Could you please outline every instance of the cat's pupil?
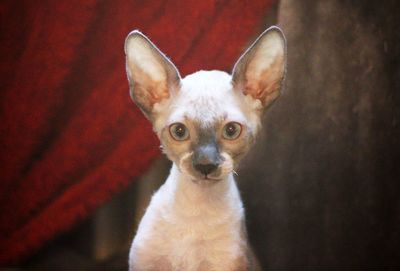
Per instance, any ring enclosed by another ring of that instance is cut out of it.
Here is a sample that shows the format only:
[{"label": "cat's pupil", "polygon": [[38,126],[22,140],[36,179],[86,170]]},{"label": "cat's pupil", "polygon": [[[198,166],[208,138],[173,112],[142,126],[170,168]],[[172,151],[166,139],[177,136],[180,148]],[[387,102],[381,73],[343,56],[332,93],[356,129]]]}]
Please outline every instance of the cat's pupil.
[{"label": "cat's pupil", "polygon": [[232,136],[235,135],[236,131],[236,127],[233,125],[228,125],[226,131],[226,132],[228,136]]},{"label": "cat's pupil", "polygon": [[181,138],[185,136],[185,127],[182,125],[180,124],[176,126],[175,133],[177,136]]}]

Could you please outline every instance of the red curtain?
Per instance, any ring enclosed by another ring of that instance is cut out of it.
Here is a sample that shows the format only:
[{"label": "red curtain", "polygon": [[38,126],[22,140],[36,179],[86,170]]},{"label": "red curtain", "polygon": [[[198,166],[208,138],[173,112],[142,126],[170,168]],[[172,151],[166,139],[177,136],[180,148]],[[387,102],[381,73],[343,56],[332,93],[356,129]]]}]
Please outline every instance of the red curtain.
[{"label": "red curtain", "polygon": [[157,140],[148,122],[130,100],[125,72],[123,45],[125,36],[133,29],[140,29],[152,39],[176,64],[183,75],[202,69],[220,69],[229,71],[245,45],[266,27],[262,22],[274,0],[240,1],[217,0],[189,1],[126,1],[70,0],[66,1],[1,1],[0,6],[1,93],[0,118],[0,179],[0,264],[15,262],[28,256],[57,234],[66,231],[142,173],[159,153]]}]

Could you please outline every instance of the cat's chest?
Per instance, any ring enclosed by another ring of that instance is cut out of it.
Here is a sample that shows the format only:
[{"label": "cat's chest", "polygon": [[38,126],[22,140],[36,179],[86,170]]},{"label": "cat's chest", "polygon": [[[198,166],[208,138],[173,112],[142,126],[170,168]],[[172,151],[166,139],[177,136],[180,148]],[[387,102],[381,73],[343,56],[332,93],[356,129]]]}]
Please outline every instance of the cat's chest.
[{"label": "cat's chest", "polygon": [[230,208],[226,206],[223,208],[197,205],[186,205],[185,207],[169,209],[168,211],[163,208],[158,209],[157,221],[152,222],[154,229],[149,237],[147,244],[151,243],[152,251],[154,258],[163,258],[173,267],[172,270],[217,270],[231,270],[230,266],[239,258],[243,257],[243,253],[245,250],[246,242],[243,235],[243,213],[240,207]]},{"label": "cat's chest", "polygon": [[203,221],[200,223],[185,223],[179,226],[165,228],[165,232],[169,238],[165,239],[163,251],[169,251],[169,253],[164,254],[174,270],[212,270],[230,270],[230,265],[243,255],[243,248],[244,242],[240,235],[241,229],[234,223],[227,223],[221,224]]},{"label": "cat's chest", "polygon": [[149,224],[145,219],[146,229],[150,228],[152,231],[140,231],[134,241],[131,252],[131,260],[142,266],[150,267],[142,270],[183,270],[187,271],[234,270],[246,270],[238,267],[243,267],[247,265],[247,244],[243,234],[242,223],[242,218],[240,214],[234,215],[229,215],[220,219],[213,216],[209,217],[202,215],[203,216],[181,219],[176,217],[164,216],[165,217],[157,216],[158,220],[152,220]]},{"label": "cat's chest", "polygon": [[[183,270],[187,271],[210,270],[244,270],[235,268],[242,263],[246,263],[247,243],[244,232],[244,211],[238,194],[234,186],[231,193],[227,192],[218,197],[210,198],[208,194],[185,193],[186,189],[177,191],[164,185],[154,196],[140,224],[131,249],[131,265],[140,266],[138,270]],[[158,266],[164,266],[165,268],[159,269]]]}]

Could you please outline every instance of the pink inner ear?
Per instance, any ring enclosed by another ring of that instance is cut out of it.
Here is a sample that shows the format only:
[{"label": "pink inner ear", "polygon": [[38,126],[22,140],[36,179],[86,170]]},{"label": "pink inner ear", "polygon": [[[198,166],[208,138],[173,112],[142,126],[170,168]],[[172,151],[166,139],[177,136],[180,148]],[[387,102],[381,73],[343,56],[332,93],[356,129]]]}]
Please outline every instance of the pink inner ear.
[{"label": "pink inner ear", "polygon": [[159,82],[161,83],[156,83],[152,86],[147,89],[147,91],[148,97],[147,97],[149,105],[152,107],[153,107],[155,103],[158,103],[165,99],[169,98],[169,93],[168,89],[167,84]]},{"label": "pink inner ear", "polygon": [[137,101],[146,111],[151,112],[155,104],[160,102],[165,99],[169,98],[169,93],[168,88],[165,82],[154,83],[154,82],[150,85],[144,86],[139,83],[135,84],[134,89],[135,96]]},{"label": "pink inner ear", "polygon": [[146,73],[139,69],[132,69],[134,76],[132,77],[137,78],[137,81],[134,81],[133,93],[136,101],[140,104],[140,106],[148,112],[151,112],[154,105],[155,104],[160,102],[164,99],[169,98],[169,93],[167,84],[166,80],[162,81],[155,81],[151,78],[149,74]]},{"label": "pink inner ear", "polygon": [[262,102],[263,106],[267,106],[273,102],[280,94],[280,90],[283,77],[284,73],[283,57],[277,57],[269,66],[260,73],[255,72],[251,65],[249,66],[245,76],[245,86],[243,92],[246,95],[251,95],[254,99],[258,99]]}]

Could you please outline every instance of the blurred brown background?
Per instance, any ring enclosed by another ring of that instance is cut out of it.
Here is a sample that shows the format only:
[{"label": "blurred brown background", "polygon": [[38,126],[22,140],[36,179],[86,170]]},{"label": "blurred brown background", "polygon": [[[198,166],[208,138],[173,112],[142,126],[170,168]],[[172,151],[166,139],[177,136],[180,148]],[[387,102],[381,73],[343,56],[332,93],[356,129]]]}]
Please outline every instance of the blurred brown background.
[{"label": "blurred brown background", "polygon": [[395,1],[305,1],[281,0],[278,14],[278,23],[286,32],[288,43],[288,69],[286,91],[270,112],[265,121],[265,139],[261,140],[239,175],[248,213],[250,235],[266,270],[400,270],[400,264],[400,105],[400,58],[399,3]]}]

